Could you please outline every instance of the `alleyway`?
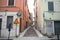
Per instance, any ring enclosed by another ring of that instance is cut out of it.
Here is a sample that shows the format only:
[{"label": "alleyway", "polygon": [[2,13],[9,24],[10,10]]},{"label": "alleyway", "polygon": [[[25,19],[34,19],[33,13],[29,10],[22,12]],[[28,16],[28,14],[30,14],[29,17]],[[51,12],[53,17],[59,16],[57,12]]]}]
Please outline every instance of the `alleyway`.
[{"label": "alleyway", "polygon": [[39,33],[36,29],[33,28],[35,27],[28,27],[18,38],[14,38],[14,40],[49,40],[49,39],[41,34],[40,35],[40,31]]},{"label": "alleyway", "polygon": [[38,36],[33,28],[34,27],[30,27],[30,30],[29,28],[23,37],[38,37]]},{"label": "alleyway", "polygon": [[[37,30],[33,27],[28,27],[23,33],[22,32],[18,38],[11,38],[11,40],[51,40],[49,38],[44,36]],[[4,40],[6,39],[1,39]]]}]

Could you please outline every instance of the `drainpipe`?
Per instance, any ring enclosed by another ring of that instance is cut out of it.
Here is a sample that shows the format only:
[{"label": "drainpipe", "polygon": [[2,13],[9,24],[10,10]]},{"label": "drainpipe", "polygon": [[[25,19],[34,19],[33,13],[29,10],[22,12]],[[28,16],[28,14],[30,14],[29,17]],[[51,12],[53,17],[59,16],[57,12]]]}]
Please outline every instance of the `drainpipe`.
[{"label": "drainpipe", "polygon": [[[23,1],[23,16],[22,23],[24,20],[24,0]],[[23,25],[24,27],[24,24]]]}]

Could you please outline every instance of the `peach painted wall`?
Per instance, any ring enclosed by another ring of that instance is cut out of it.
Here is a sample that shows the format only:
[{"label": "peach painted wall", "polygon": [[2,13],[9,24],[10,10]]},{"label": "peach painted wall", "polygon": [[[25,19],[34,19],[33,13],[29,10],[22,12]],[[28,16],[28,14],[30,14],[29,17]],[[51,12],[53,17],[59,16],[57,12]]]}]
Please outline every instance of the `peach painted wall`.
[{"label": "peach painted wall", "polygon": [[[5,12],[7,10],[10,12],[18,12],[19,9],[22,13],[21,17],[19,18],[22,18],[21,30],[23,31],[22,28],[23,30],[26,25],[26,21],[29,21],[29,14],[28,7],[29,6],[25,5],[25,1],[23,0],[14,0],[15,2],[14,1],[14,6],[9,6],[7,5],[8,1],[6,0],[0,0],[0,12]],[[24,4],[23,5],[23,3],[24,3]]]}]

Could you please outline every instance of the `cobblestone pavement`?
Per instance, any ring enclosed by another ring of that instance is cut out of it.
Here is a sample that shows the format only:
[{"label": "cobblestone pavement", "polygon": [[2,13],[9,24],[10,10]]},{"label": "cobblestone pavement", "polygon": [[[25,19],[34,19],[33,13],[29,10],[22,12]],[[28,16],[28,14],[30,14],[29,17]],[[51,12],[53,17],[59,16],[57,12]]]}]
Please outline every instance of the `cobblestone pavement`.
[{"label": "cobblestone pavement", "polygon": [[34,27],[30,27],[24,35],[23,37],[38,37],[38,36],[33,28]]},{"label": "cobblestone pavement", "polygon": [[[44,36],[40,37],[38,35],[36,32],[36,29],[35,31],[33,27],[30,27],[25,33],[23,36],[23,37],[14,38],[13,40],[56,40],[54,39],[50,39]],[[40,36],[42,35],[41,33]]]},{"label": "cobblestone pavement", "polygon": [[14,40],[12,39],[0,39],[1,40]]},{"label": "cobblestone pavement", "polygon": [[49,39],[37,37],[20,37],[22,38],[13,39],[16,40],[49,40]]},{"label": "cobblestone pavement", "polygon": [[14,40],[56,40],[58,39],[53,39],[41,37],[22,37],[13,39]]},{"label": "cobblestone pavement", "polygon": [[[18,38],[13,38],[9,40],[57,40],[57,39],[51,39],[44,36],[38,32],[36,32],[36,30],[34,29],[34,27],[29,27],[22,37],[18,37]],[[7,40],[7,39],[0,39],[0,40]],[[39,37],[37,33],[39,33],[40,36]],[[21,35],[20,35],[21,36]],[[41,35],[42,35],[42,36]],[[41,37],[40,37],[41,36]]]}]

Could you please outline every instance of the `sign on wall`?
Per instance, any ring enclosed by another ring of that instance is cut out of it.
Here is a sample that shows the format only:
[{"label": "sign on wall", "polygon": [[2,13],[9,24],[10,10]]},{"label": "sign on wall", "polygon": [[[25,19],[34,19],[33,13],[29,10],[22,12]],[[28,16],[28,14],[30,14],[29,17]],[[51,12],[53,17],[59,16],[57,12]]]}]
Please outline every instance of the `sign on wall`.
[{"label": "sign on wall", "polygon": [[14,24],[19,24],[18,18],[16,18],[14,22]]}]

